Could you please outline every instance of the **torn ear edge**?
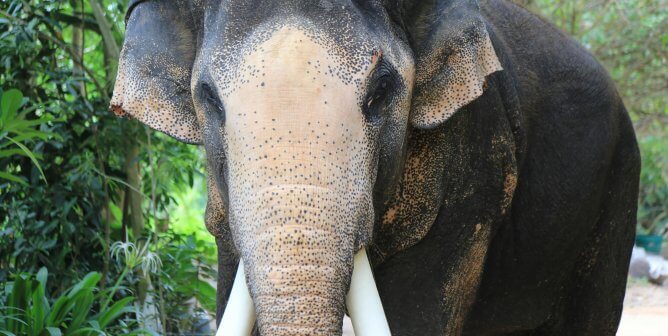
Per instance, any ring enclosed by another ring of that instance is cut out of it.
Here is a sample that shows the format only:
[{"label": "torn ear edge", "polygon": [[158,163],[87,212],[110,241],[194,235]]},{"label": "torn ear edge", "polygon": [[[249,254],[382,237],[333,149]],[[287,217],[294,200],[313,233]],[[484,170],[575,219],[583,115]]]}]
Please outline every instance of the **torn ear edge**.
[{"label": "torn ear edge", "polygon": [[[202,144],[201,128],[196,117],[189,90],[182,88],[171,81],[159,78],[136,75],[132,66],[128,66],[122,62],[119,66],[119,71],[113,95],[111,100],[109,109],[117,116],[137,120],[155,130],[159,131],[184,143],[197,145]],[[132,78],[131,83],[126,83],[128,77]],[[131,73],[130,77],[127,72]]]},{"label": "torn ear edge", "polygon": [[446,56],[444,62],[442,54],[448,52],[444,50],[433,51],[422,60],[418,59],[418,64],[416,68],[416,85],[412,103],[410,122],[415,128],[430,129],[437,127],[453,115],[460,109],[481,96],[486,88],[486,77],[503,69],[495,51],[488,33],[482,23],[478,34],[463,45],[456,46],[453,51]]}]

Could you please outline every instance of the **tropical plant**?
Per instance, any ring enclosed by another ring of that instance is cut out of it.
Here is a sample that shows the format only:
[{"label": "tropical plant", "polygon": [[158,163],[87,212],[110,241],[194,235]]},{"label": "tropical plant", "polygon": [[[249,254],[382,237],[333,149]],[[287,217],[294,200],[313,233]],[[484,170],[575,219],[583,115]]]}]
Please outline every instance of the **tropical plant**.
[{"label": "tropical plant", "polygon": [[197,332],[200,327],[213,319],[216,311],[216,288],[212,285],[216,278],[216,272],[211,265],[215,251],[211,243],[197,239],[194,235],[183,235],[171,231],[162,235],[161,240],[165,243],[159,248],[159,253],[164,263],[160,273],[160,281],[164,290],[164,304],[163,308],[168,318],[166,331],[179,334]]},{"label": "tropical plant", "polygon": [[12,281],[5,284],[2,296],[5,297],[4,304],[0,309],[0,334],[8,336],[23,335],[46,336],[73,335],[107,335],[114,331],[130,335],[141,334],[136,330],[130,330],[131,320],[127,320],[120,324],[115,322],[125,314],[133,313],[133,308],[129,305],[135,298],[129,295],[108,306],[99,304],[103,302],[108,302],[112,294],[107,290],[99,291],[96,287],[101,278],[101,274],[96,272],[89,273],[81,280],[53,301],[49,300],[46,292],[48,273],[47,268],[41,268],[36,275],[25,273],[17,274]]},{"label": "tropical plant", "polygon": [[641,187],[639,198],[638,225],[638,233],[658,235],[668,235],[668,148],[666,145],[666,140],[654,135],[650,135],[641,139],[640,145],[643,150],[641,180],[642,189]]},{"label": "tropical plant", "polygon": [[[47,180],[37,159],[41,156],[34,153],[25,145],[38,139],[45,141],[50,139],[53,135],[51,132],[39,130],[37,127],[47,124],[55,119],[49,114],[43,114],[37,119],[28,120],[27,115],[37,109],[37,106],[19,111],[26,101],[20,91],[16,89],[11,89],[5,92],[0,89],[0,160],[12,157],[16,155],[28,157],[38,170],[42,179]],[[9,165],[7,171],[0,171],[0,179],[2,179],[27,185],[27,182],[22,178],[14,174],[13,170],[20,167]]]},{"label": "tropical plant", "polygon": [[[51,136],[20,140],[29,153],[3,136],[0,143],[0,171],[4,177],[0,177],[0,282],[6,281],[10,273],[33,272],[44,266],[57,275],[48,285],[47,292],[61,292],[84,274],[94,270],[100,271],[103,276],[99,284],[103,287],[116,280],[123,269],[111,260],[110,247],[113,241],[138,241],[147,235],[155,221],[153,217],[169,218],[168,208],[173,208],[176,194],[189,189],[197,175],[192,167],[200,158],[196,148],[179,143],[165,136],[148,131],[133,121],[117,118],[107,110],[115,75],[114,65],[117,61],[119,44],[122,39],[125,1],[98,0],[84,1],[38,1],[7,0],[0,3],[0,88],[18,88],[26,98],[16,99],[16,91],[7,94],[6,102],[20,101],[20,107],[14,115],[26,121],[42,120],[48,123],[32,126],[33,131],[49,132]],[[21,139],[15,134],[6,134],[13,139]],[[17,104],[4,104],[14,110]]]},{"label": "tropical plant", "polygon": [[[51,137],[37,136],[22,142],[39,162],[40,172],[30,155],[18,154],[20,148],[12,143],[5,148],[15,150],[11,157],[0,157],[0,171],[13,175],[25,183],[0,179],[0,282],[7,281],[10,273],[35,272],[43,265],[56,275],[47,285],[48,293],[59,293],[90,271],[101,270],[102,276],[101,285],[114,276],[116,270],[110,267],[107,241],[115,240],[114,231],[106,229],[106,205],[121,198],[105,176],[120,176],[123,180],[123,144],[118,141],[123,133],[122,123],[106,111],[106,96],[110,90],[103,85],[105,62],[101,48],[92,48],[87,62],[81,62],[81,53],[87,44],[99,43],[100,39],[88,17],[82,21],[78,15],[79,10],[68,1],[24,1],[13,0],[0,2],[0,88],[18,88],[27,98],[10,100],[22,104],[14,115],[17,120],[33,121],[41,119],[48,123],[30,126],[29,135],[36,135],[33,131],[49,132]],[[75,48],[69,40],[86,40]],[[19,135],[11,132],[10,137],[20,139]],[[80,33],[90,30],[85,39]]]}]

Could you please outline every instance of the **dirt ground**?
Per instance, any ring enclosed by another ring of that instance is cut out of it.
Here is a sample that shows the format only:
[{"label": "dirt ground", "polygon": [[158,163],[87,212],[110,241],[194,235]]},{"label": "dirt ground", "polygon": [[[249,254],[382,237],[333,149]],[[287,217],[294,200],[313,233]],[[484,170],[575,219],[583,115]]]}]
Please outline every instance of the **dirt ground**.
[{"label": "dirt ground", "polygon": [[[624,309],[620,326],[617,336],[668,336],[668,285],[661,287],[650,284],[646,281],[642,281],[633,279],[629,279],[624,305]],[[350,321],[347,317],[344,321],[344,329],[343,336],[354,336],[354,332]]]},{"label": "dirt ground", "polygon": [[644,281],[629,279],[624,305],[624,309],[620,326],[617,336],[664,336],[668,335],[668,285],[660,286],[650,284]]}]

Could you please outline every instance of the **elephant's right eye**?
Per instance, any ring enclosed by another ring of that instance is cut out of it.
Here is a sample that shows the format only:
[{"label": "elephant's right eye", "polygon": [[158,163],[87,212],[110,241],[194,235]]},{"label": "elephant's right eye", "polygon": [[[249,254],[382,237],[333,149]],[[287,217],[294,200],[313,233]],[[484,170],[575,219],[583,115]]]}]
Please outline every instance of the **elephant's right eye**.
[{"label": "elephant's right eye", "polygon": [[224,122],[225,114],[223,105],[221,101],[216,93],[213,88],[207,84],[202,84],[201,91],[202,97],[206,106],[207,110],[218,115]]},{"label": "elephant's right eye", "polygon": [[382,61],[380,61],[378,68],[373,72],[370,88],[363,102],[362,109],[364,115],[367,121],[376,122],[382,119],[380,114],[390,100],[391,93],[395,92],[397,72],[388,64]]}]

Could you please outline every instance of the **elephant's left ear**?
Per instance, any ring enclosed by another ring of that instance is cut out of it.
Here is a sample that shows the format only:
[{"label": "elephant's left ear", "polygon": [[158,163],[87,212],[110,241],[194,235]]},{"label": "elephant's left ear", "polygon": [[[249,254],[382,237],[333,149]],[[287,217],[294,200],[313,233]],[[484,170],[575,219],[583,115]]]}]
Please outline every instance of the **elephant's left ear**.
[{"label": "elephant's left ear", "polygon": [[418,128],[434,128],[446,120],[458,110],[483,94],[487,76],[502,69],[491,41],[477,1],[453,0],[404,0],[399,14],[404,23],[416,56],[416,75],[411,114],[411,123]]},{"label": "elephant's left ear", "polygon": [[181,141],[189,143],[201,143],[201,131],[195,112],[190,87],[192,70],[196,54],[196,33],[195,20],[190,7],[185,0],[131,0],[126,20],[126,34],[119,62],[118,72],[110,109],[119,116],[129,116],[136,119],[152,128],[163,132]]}]

